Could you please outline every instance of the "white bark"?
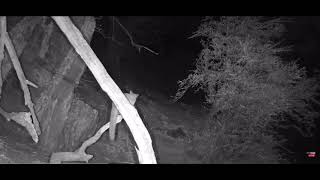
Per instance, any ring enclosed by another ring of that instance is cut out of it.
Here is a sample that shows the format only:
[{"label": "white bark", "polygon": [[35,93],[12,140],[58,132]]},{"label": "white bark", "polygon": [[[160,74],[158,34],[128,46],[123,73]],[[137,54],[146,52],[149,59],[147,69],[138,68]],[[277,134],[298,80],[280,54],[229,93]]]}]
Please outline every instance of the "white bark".
[{"label": "white bark", "polygon": [[113,102],[126,122],[129,128],[132,133],[138,147],[139,151],[139,159],[140,163],[145,164],[155,164],[156,162],[155,154],[152,146],[152,142],[151,138],[136,109],[129,102],[116,84],[112,79],[108,73],[89,45],[84,38],[80,31],[75,26],[72,22],[69,17],[59,16],[54,16],[52,17],[75,49],[84,61],[94,76],[101,87],[103,91],[105,91]]}]

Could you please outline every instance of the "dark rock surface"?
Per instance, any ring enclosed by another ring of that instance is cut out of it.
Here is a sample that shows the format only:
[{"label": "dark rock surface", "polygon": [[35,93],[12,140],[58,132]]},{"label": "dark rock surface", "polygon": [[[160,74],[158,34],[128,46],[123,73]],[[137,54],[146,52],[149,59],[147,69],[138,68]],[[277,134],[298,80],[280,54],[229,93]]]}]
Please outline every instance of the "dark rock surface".
[{"label": "dark rock surface", "polygon": [[[85,69],[85,64],[77,54],[59,28],[50,17],[25,17],[12,19],[8,18],[7,22],[13,22],[8,29],[10,36],[12,39],[22,67],[27,79],[37,84],[39,88],[29,87],[33,101],[35,105],[35,111],[39,121],[42,132],[39,144],[43,149],[49,152],[60,150],[59,148],[63,147],[68,149],[74,144],[78,144],[80,139],[78,135],[71,135],[74,140],[70,141],[70,137],[61,138],[63,131],[68,131],[67,128],[77,128],[69,131],[86,136],[91,126],[90,125],[82,127],[69,124],[77,124],[76,119],[72,116],[74,112],[69,110],[84,107],[76,103],[72,105],[81,107],[71,107],[74,96],[74,90],[78,83]],[[93,17],[80,17],[71,17],[72,21],[80,30],[89,43],[95,28],[95,21]],[[10,62],[7,55],[2,69],[4,79],[9,83],[11,78],[16,78],[14,72],[11,77],[6,77],[11,69]],[[11,111],[20,111],[28,109],[12,109],[4,103],[2,107]],[[15,103],[24,105],[23,99],[19,99]],[[88,124],[96,122],[89,120]],[[3,93],[2,96],[7,96],[8,94]],[[20,85],[17,85],[17,89],[20,89]],[[68,122],[68,126],[66,128],[66,122]],[[13,101],[8,99],[5,101]]]}]

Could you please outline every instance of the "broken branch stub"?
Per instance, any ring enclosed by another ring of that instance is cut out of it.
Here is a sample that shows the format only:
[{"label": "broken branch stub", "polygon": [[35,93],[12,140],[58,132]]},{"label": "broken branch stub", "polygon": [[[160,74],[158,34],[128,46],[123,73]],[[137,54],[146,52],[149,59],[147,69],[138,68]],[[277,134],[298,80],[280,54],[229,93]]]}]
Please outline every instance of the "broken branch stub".
[{"label": "broken branch stub", "polygon": [[[117,118],[119,114],[119,112],[117,108],[115,107],[114,103],[112,103],[112,107],[110,115],[110,124],[109,137],[111,141],[114,141],[115,137],[116,124]],[[136,101],[136,100],[139,95],[134,93],[131,90],[130,93],[125,93],[125,95],[127,98],[129,100],[130,104],[134,105]],[[122,119],[122,116],[121,117]]]},{"label": "broken branch stub", "polygon": [[33,124],[32,123],[31,115],[30,112],[13,112],[9,113],[5,111],[0,107],[0,114],[1,114],[9,121],[13,120],[14,121],[18,124],[26,128],[26,129],[30,135],[32,137],[33,141],[37,143],[39,139],[36,131]]}]

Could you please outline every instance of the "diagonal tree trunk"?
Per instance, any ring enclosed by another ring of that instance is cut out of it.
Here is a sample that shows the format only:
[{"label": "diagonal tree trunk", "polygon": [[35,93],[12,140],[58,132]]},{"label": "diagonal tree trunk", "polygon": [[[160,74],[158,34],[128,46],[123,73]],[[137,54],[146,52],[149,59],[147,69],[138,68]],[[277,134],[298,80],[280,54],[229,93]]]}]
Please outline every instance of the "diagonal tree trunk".
[{"label": "diagonal tree trunk", "polygon": [[151,138],[138,113],[136,109],[129,102],[119,88],[114,82],[105,69],[102,64],[83,37],[81,33],[73,24],[71,20],[67,17],[52,17],[66,36],[76,51],[81,57],[91,71],[101,87],[103,91],[105,91],[113,102],[125,120],[137,144],[139,149],[136,149],[139,159],[140,163],[156,163],[155,155],[152,147],[152,143]]}]

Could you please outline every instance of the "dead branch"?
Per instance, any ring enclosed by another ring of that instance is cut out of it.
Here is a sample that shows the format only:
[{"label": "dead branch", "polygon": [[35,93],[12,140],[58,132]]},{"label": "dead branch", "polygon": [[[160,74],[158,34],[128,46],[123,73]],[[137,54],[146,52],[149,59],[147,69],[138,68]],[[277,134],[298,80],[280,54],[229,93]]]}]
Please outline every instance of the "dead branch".
[{"label": "dead branch", "polygon": [[13,120],[14,121],[18,124],[26,128],[26,129],[31,136],[34,142],[38,143],[38,136],[33,124],[32,123],[31,115],[30,112],[13,112],[9,113],[5,111],[0,107],[0,114],[1,114],[9,121]]},{"label": "dead branch", "polygon": [[120,89],[112,79],[85,39],[82,34],[79,30],[72,22],[69,17],[57,16],[52,17],[60,28],[76,51],[84,61],[94,76],[104,92],[106,92],[124,118],[130,130],[139,149],[140,155],[140,163],[149,163],[154,164],[156,162],[155,154],[152,145],[152,141],[150,135],[147,130],[136,109],[130,103]]},{"label": "dead branch", "polygon": [[2,62],[4,58],[4,35],[6,31],[6,17],[4,16],[0,16],[0,96],[1,98],[2,88],[3,81],[2,76]]},{"label": "dead branch", "polygon": [[83,162],[81,161],[88,162],[93,156],[94,155],[89,155],[83,152],[79,152],[75,151],[76,152],[63,152],[53,153],[50,158],[50,164],[61,164],[61,162]]},{"label": "dead branch", "polygon": [[119,46],[123,46],[125,45],[121,42],[115,39],[114,34],[114,22],[112,19],[112,31],[111,36],[106,36],[105,34],[102,26],[98,24],[97,25],[95,28],[95,32],[99,33],[104,39],[108,39],[110,40]]},{"label": "dead branch", "polygon": [[40,135],[41,133],[40,127],[36,115],[34,111],[33,105],[34,105],[31,98],[30,92],[28,88],[27,83],[28,82],[25,76],[21,66],[17,55],[12,42],[7,32],[6,32],[1,36],[4,36],[4,43],[12,62],[14,68],[16,72],[21,85],[21,87],[24,93],[25,105],[27,105],[31,113],[33,121],[37,134]]},{"label": "dead branch", "polygon": [[128,37],[129,37],[131,46],[132,46],[137,49],[140,54],[142,48],[156,55],[158,55],[160,54],[156,52],[145,46],[138,44],[133,40],[133,36],[131,34],[121,23],[115,16],[112,16],[112,29],[111,36],[106,36],[103,32],[102,28],[97,26],[96,31],[97,32],[102,35],[105,39],[109,39],[114,42],[118,45],[120,46],[124,46],[124,44],[117,40],[116,39],[114,36],[114,33],[115,21],[125,33]]},{"label": "dead branch", "polygon": [[4,16],[0,16],[0,61],[2,61],[4,57],[4,36],[2,36],[6,33],[4,32],[7,32],[6,27],[6,17]]},{"label": "dead branch", "polygon": [[[86,154],[85,150],[90,146],[98,141],[104,132],[110,128],[110,123],[111,125],[112,120],[111,120],[103,126],[97,131],[95,135],[90,138],[83,143],[80,148],[73,152],[59,152],[51,154],[50,163],[55,164],[60,164],[61,162],[80,161],[88,162],[93,156],[93,155]],[[130,94],[126,93],[125,94],[128,99],[133,106],[136,100],[137,94],[130,92]],[[120,114],[118,114],[115,121],[115,125],[121,122],[123,118]]]},{"label": "dead branch", "polygon": [[11,116],[10,113],[9,113],[5,111],[0,107],[0,114],[1,114],[8,120],[6,121],[10,121],[11,120]]},{"label": "dead branch", "polygon": [[[94,136],[90,138],[83,143],[80,148],[73,152],[61,152],[53,153],[50,158],[50,163],[53,164],[59,164],[63,162],[83,161],[88,163],[88,162],[93,156],[94,155],[86,154],[85,150],[90,146],[100,139],[100,138],[105,131],[110,128],[110,122],[108,122],[108,123],[101,127]],[[121,115],[118,115],[117,118],[116,123],[120,123],[122,120],[123,119]]]},{"label": "dead branch", "polygon": [[113,16],[113,21],[116,21],[126,34],[129,37],[131,45],[136,48],[139,52],[140,53],[142,48],[145,49],[150,52],[156,55],[158,55],[160,54],[156,52],[145,46],[138,44],[135,42],[134,41],[132,36],[129,31],[125,28],[117,18]]},{"label": "dead branch", "polygon": [[26,84],[31,86],[35,88],[38,88],[38,86],[34,83],[28,80],[26,80]]},{"label": "dead branch", "polygon": [[[110,131],[109,136],[111,141],[114,141],[115,137],[116,124],[117,118],[119,114],[119,112],[117,108],[115,107],[114,103],[112,103],[112,107],[110,115],[110,128],[109,133]],[[130,93],[125,93],[125,95],[130,103],[130,104],[134,105],[136,101],[136,100],[139,95],[134,93],[131,90]],[[122,119],[122,116],[121,117]]]}]

